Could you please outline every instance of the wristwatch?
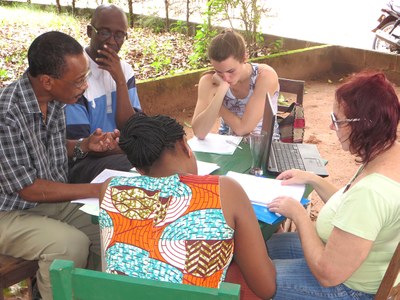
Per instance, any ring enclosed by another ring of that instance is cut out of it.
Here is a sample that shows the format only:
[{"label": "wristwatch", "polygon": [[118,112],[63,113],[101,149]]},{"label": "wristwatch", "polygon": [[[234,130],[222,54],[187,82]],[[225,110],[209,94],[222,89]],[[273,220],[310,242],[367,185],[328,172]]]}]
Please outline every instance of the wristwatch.
[{"label": "wristwatch", "polygon": [[74,163],[77,159],[82,159],[86,157],[88,153],[89,152],[84,152],[81,148],[81,144],[84,139],[85,138],[80,138],[77,142],[75,146],[74,146],[72,159]]}]

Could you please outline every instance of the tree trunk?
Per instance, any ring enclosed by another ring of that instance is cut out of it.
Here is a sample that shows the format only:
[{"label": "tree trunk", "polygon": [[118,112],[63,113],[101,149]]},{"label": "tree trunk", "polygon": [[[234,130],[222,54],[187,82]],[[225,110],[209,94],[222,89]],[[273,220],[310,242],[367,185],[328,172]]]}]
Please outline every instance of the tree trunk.
[{"label": "tree trunk", "polygon": [[76,0],[72,0],[72,15],[75,15],[76,4]]},{"label": "tree trunk", "polygon": [[128,4],[129,16],[129,24],[130,28],[133,28],[134,26],[134,21],[133,6],[133,2],[132,0],[128,0]]},{"label": "tree trunk", "polygon": [[165,6],[165,26],[167,31],[169,32],[170,25],[169,14],[169,0],[164,0]]},{"label": "tree trunk", "polygon": [[188,27],[187,34],[189,37],[190,33],[189,23],[190,13],[191,15],[190,10],[190,0],[186,0],[186,23]]},{"label": "tree trunk", "polygon": [[57,11],[60,15],[61,11],[61,7],[60,0],[56,0]]}]

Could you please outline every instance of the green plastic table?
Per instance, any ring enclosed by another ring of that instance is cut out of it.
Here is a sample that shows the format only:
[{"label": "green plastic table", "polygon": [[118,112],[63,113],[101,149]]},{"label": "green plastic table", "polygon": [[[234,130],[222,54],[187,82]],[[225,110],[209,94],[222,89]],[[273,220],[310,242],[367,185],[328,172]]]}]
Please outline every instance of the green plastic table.
[{"label": "green plastic table", "polygon": [[225,155],[209,153],[199,152],[195,152],[196,159],[201,161],[215,163],[221,167],[212,173],[214,175],[225,175],[229,171],[234,171],[240,173],[248,173],[251,166],[251,156],[249,144],[243,141],[239,144],[243,149],[236,148],[235,152],[231,155]]}]

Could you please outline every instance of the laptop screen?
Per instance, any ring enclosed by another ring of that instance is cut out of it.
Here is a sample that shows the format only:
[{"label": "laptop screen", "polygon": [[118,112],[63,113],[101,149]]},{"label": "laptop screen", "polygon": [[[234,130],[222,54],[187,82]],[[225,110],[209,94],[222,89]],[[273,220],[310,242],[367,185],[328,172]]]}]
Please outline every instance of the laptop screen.
[{"label": "laptop screen", "polygon": [[[312,172],[321,176],[328,176],[328,173],[325,167],[325,164],[321,157],[316,145],[312,144],[288,144],[291,145],[290,149],[282,149],[282,145],[289,145],[286,143],[278,142],[280,143],[273,142],[273,135],[276,113],[273,109],[269,94],[267,94],[267,98],[265,102],[262,130],[267,132],[267,142],[265,150],[265,157],[266,171],[274,174],[278,174],[283,171],[294,167],[284,163],[291,160],[286,158],[299,158],[303,165],[303,167],[299,166],[297,168]],[[278,152],[273,152],[272,145],[274,143],[281,146]],[[289,150],[286,156],[282,157],[277,157],[282,153],[287,152],[282,150]]]},{"label": "laptop screen", "polygon": [[270,97],[269,93],[267,93],[267,98],[265,102],[264,113],[263,117],[262,130],[263,131],[267,132],[267,142],[265,150],[266,151],[265,156],[265,160],[268,165],[269,158],[271,151],[272,140],[275,122],[275,116]]}]

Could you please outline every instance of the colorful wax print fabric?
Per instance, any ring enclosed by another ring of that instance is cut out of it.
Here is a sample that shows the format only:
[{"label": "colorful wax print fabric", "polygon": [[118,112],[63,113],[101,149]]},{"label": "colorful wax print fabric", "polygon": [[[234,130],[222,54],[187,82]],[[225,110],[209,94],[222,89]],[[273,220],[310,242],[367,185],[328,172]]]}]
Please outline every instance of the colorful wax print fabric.
[{"label": "colorful wax print fabric", "polygon": [[157,178],[142,176],[129,178],[125,177],[116,177],[111,180],[101,206],[99,219],[105,253],[106,271],[111,273],[124,274],[128,276],[217,288],[225,276],[226,270],[232,258],[234,245],[233,238],[234,231],[226,222],[222,212],[219,193],[219,176],[174,175],[169,177]]}]

